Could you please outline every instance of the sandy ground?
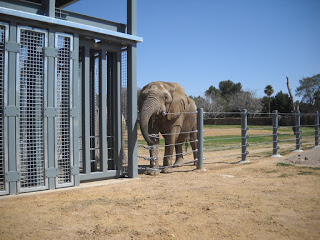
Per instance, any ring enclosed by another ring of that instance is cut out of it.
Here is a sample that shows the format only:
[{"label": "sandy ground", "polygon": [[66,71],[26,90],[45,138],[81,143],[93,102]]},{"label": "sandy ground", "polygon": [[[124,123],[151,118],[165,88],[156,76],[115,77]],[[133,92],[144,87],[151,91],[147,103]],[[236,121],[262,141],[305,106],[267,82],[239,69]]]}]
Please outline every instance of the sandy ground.
[{"label": "sandy ground", "polygon": [[[35,194],[4,197],[0,197],[0,239],[161,239],[320,239],[320,169],[316,168],[282,165],[277,163],[287,161],[302,153],[291,153],[284,158],[252,158],[250,164],[233,164],[206,162],[205,167],[207,172],[197,172],[192,165],[176,168],[173,173],[155,176],[141,175],[139,180],[132,181],[110,180],[118,184],[104,185],[93,187],[72,189],[65,191],[44,192]],[[320,148],[304,152],[311,163],[311,157],[320,156]]]}]

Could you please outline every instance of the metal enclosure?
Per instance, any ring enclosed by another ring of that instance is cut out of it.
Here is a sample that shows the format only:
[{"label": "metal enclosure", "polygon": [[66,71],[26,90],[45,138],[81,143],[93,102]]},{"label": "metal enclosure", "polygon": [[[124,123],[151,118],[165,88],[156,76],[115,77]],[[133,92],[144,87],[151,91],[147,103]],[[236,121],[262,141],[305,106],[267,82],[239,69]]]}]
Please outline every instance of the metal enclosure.
[{"label": "metal enclosure", "polygon": [[[112,22],[57,9],[55,0],[33,1],[0,1],[0,195],[12,194],[80,185],[81,181],[123,176],[136,177],[135,167],[137,163],[136,156],[130,153],[135,152],[136,144],[136,105],[136,70],[135,55],[130,54],[142,38],[127,33],[126,25]],[[136,6],[136,0],[128,0],[128,7]],[[134,12],[128,21],[130,27],[135,17]],[[65,6],[73,1],[59,1]]]}]

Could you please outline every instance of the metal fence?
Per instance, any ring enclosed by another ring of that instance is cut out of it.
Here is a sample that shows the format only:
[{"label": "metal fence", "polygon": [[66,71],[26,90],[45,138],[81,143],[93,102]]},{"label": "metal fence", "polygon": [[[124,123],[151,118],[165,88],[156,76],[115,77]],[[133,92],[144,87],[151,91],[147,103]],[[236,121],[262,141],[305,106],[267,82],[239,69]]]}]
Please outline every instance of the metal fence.
[{"label": "metal fence", "polygon": [[[258,113],[252,114],[245,110],[238,112],[205,112],[201,109],[197,110],[197,130],[196,149],[182,152],[182,155],[187,156],[192,153],[196,153],[194,159],[186,157],[185,161],[179,165],[189,164],[197,161],[197,168],[202,169],[204,164],[227,163],[227,164],[242,163],[248,163],[251,159],[270,156],[274,157],[278,157],[292,151],[301,151],[315,146],[319,147],[319,112],[311,114],[297,113],[279,113],[275,111],[269,114],[265,113]],[[155,171],[170,167],[175,167],[178,165],[173,165],[157,167],[150,167],[142,162],[159,162],[160,158],[157,154],[151,152],[156,151],[160,156],[167,157],[176,157],[179,153],[173,154],[169,156],[164,154],[161,150],[169,145],[163,144],[163,139],[158,145],[150,146],[145,144],[140,133],[139,148],[138,156],[140,160],[140,170],[151,170]],[[208,120],[216,119],[223,115],[224,120],[232,118],[232,121],[224,121],[227,122],[233,122],[233,125],[223,125],[223,119],[219,119],[220,125],[203,125]],[[257,118],[264,118],[268,124],[260,125],[249,125],[248,123],[256,122]],[[150,135],[150,137],[159,139],[172,133],[163,133],[165,134]],[[186,143],[175,143],[174,146],[176,148]]]}]

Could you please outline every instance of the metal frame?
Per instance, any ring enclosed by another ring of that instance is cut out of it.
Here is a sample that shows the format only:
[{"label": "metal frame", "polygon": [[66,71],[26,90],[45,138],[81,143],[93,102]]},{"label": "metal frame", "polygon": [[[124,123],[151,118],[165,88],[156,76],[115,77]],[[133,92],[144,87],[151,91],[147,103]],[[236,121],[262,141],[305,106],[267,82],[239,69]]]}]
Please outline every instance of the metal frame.
[{"label": "metal frame", "polygon": [[[133,177],[138,177],[137,158],[137,108],[136,104],[137,98],[137,43],[142,41],[141,37],[136,36],[136,0],[127,0],[128,6],[128,20],[127,25],[75,14],[64,20],[55,18],[55,11],[54,0],[44,10],[43,5],[32,5],[16,1],[10,2],[0,0],[0,25],[5,25],[6,29],[5,51],[4,108],[3,126],[4,142],[4,174],[5,182],[4,191],[0,191],[0,195],[12,194],[80,185],[80,181],[111,178],[127,175]],[[87,56],[83,58],[83,92],[78,95],[78,85],[79,51],[80,45],[90,49],[100,49],[99,83],[100,113],[98,117],[101,124],[99,142],[100,146],[101,168],[99,172],[90,172],[90,163],[86,173],[81,174],[79,167],[79,135],[82,135],[83,149],[83,159],[87,160],[87,152],[90,148],[86,139],[90,125],[90,119],[85,115],[89,105],[88,84],[89,68]],[[58,129],[59,114],[57,94],[57,64],[58,58],[57,39],[60,35],[73,39],[70,44],[70,61],[69,102],[63,101],[69,105],[70,123],[65,122],[69,127],[70,143],[69,156],[64,156],[67,162],[65,169],[71,173],[66,175],[67,183],[59,181],[58,140]],[[121,96],[123,71],[126,71],[127,89],[127,100],[128,142],[128,168],[124,172],[122,155],[124,148],[123,132],[125,128],[122,124],[122,109]],[[35,36],[34,41],[41,38],[41,47],[35,50],[32,46],[40,46],[30,42],[27,47],[31,52],[21,48],[21,30],[33,31],[44,35],[30,34]],[[21,95],[24,86],[19,85],[30,80],[32,84],[38,84],[39,93],[34,91],[31,85],[25,89],[25,95]],[[127,51],[127,69],[122,69],[122,52],[125,47]],[[83,94],[85,98],[83,107],[78,114],[79,107],[78,96]],[[22,112],[22,106],[32,105],[36,102],[40,104],[35,109],[25,108],[29,112]],[[112,157],[108,155],[107,145],[109,140],[112,141]],[[28,121],[35,120],[33,124],[22,125],[22,116]],[[30,144],[21,139],[29,140],[33,142],[39,141],[41,145],[40,152],[37,144]],[[33,129],[33,133],[20,133],[20,128]],[[112,140],[107,135],[107,127],[113,131]],[[34,157],[30,152],[36,150],[41,153]],[[109,127],[105,122],[107,117],[112,123]],[[108,104],[110,108],[111,116],[105,110]],[[25,59],[31,60],[28,66],[24,64]],[[21,73],[23,65],[28,71]],[[38,69],[42,69],[39,73],[41,80],[37,76]],[[25,158],[19,155],[26,151]],[[25,104],[19,101],[25,97]],[[30,73],[32,77],[23,77]],[[95,45],[92,41],[98,38]],[[42,98],[34,98],[39,94]],[[80,125],[83,118],[83,127]],[[27,58],[21,58],[26,54]],[[34,60],[36,56],[40,60]],[[70,160],[70,170],[68,164]],[[106,76],[109,78],[107,83]]]},{"label": "metal frame", "polygon": [[[121,120],[120,97],[120,78],[121,46],[101,43],[95,44],[89,40],[81,39],[80,42],[84,50],[84,54],[82,70],[82,88],[83,100],[82,113],[83,117],[82,126],[82,143],[83,159],[87,160],[83,162],[84,172],[80,174],[80,180],[83,181],[103,178],[116,177],[121,175],[121,167],[122,163],[120,163],[121,157]],[[106,90],[107,86],[113,88],[108,90],[112,95],[110,100],[113,105],[111,110],[113,111],[112,122],[116,124],[114,138],[114,163],[116,163],[115,169],[110,169],[109,162],[108,150],[100,147],[101,167],[100,171],[92,172],[90,164],[90,146],[89,139],[90,133],[89,129],[90,125],[90,118],[86,113],[90,112],[90,107],[88,103],[90,102],[89,83],[90,75],[90,49],[95,49],[100,51],[99,70],[100,74],[99,79],[100,88],[99,107],[101,109],[99,112],[100,135],[100,146],[107,146],[107,135],[105,119],[107,119],[106,113],[104,110],[107,104],[106,100],[107,96]],[[112,74],[110,72],[112,68]]]},{"label": "metal frame", "polygon": [[[44,178],[44,186],[25,188],[21,187],[21,181],[18,181],[17,188],[19,192],[27,192],[48,189],[48,179],[45,175],[45,170],[48,166],[48,155],[47,150],[48,152],[47,137],[47,118],[43,118],[43,143],[44,165],[44,170],[43,174]],[[42,29],[23,26],[17,26],[17,41],[20,45],[21,39],[21,30],[33,31],[44,34],[45,39],[44,43],[44,47],[48,47],[48,32]],[[20,139],[20,116],[16,124],[16,156],[19,156],[17,162],[17,171],[21,174],[21,168],[20,149],[19,145]],[[44,54],[44,63],[43,69],[44,67],[43,78],[43,105],[42,107],[43,109],[47,107],[47,58]],[[21,91],[20,86],[20,51],[17,54],[16,74],[17,78],[16,95],[17,105],[20,109],[20,95]]]},{"label": "metal frame", "polygon": [[[0,195],[8,194],[9,192],[9,184],[5,176],[8,171],[8,143],[7,139],[8,135],[7,126],[7,118],[4,114],[4,111],[2,115],[3,127],[2,131],[3,135],[3,161],[3,179],[4,183],[3,184],[4,190],[0,191]],[[4,66],[3,93],[3,112],[7,104],[7,98],[8,90],[7,92],[8,84],[8,51],[4,49],[4,63],[3,68]],[[8,23],[0,22],[0,26],[4,26],[5,30],[4,31],[5,34],[4,43],[5,41],[4,48],[7,41],[8,43],[9,37],[9,25]]]}]

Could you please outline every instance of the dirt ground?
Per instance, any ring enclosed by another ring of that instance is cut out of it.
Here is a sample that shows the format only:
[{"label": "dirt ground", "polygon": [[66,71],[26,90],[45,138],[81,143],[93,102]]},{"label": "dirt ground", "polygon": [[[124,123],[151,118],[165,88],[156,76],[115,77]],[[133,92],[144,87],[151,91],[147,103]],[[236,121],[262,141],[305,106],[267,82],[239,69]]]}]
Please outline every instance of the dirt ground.
[{"label": "dirt ground", "polygon": [[[32,194],[23,194],[16,196],[0,197],[0,239],[158,239],[320,239],[320,168],[301,167],[294,158],[300,158],[305,162],[319,164],[320,148],[316,148],[303,153],[291,153],[282,158],[260,157],[251,158],[249,164],[236,164],[205,162],[206,172],[196,172],[193,165],[175,168],[173,173],[152,176],[140,174],[138,180],[129,181],[121,180],[108,180],[95,187],[83,187],[60,191],[54,191]],[[280,162],[297,165],[278,164]],[[114,184],[104,184],[108,181]]]}]

